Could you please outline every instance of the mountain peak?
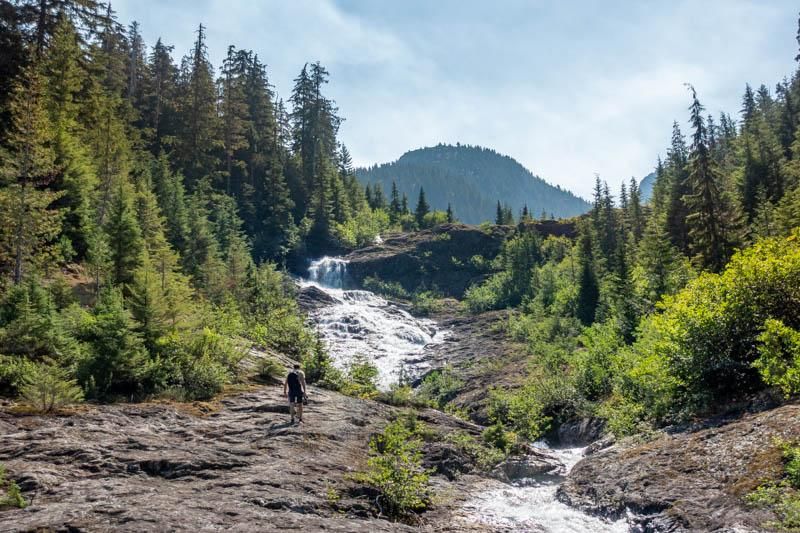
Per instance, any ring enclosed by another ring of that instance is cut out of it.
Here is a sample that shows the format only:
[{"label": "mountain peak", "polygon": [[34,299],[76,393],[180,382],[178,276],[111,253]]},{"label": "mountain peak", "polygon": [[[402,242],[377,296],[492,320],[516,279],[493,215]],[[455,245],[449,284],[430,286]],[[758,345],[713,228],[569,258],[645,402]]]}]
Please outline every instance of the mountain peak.
[{"label": "mountain peak", "polygon": [[458,218],[467,223],[477,223],[494,219],[497,202],[507,205],[517,214],[525,205],[534,217],[541,213],[558,218],[579,215],[589,210],[590,204],[568,191],[548,183],[512,158],[485,147],[457,143],[453,144],[443,144],[411,150],[402,155],[397,161],[373,166],[365,169],[357,169],[356,173],[362,183],[379,184],[386,193],[391,190],[392,182],[396,183],[399,191],[413,200],[419,192],[419,188],[424,188],[428,200],[435,209],[445,209],[448,204],[452,205]]}]

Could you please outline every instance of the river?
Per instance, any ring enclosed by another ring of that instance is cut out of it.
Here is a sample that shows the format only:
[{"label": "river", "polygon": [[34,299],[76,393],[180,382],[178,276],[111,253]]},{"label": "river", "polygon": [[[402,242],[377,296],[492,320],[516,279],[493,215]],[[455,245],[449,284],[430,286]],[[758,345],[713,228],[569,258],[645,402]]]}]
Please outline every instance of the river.
[{"label": "river", "polygon": [[[426,353],[430,347],[445,340],[448,333],[437,326],[434,321],[415,317],[397,305],[369,291],[345,289],[347,278],[347,262],[338,258],[325,257],[312,263],[308,271],[308,278],[301,282],[301,286],[313,285],[327,294],[333,303],[312,311],[309,316],[326,344],[336,366],[345,370],[357,354],[364,356],[378,367],[379,388],[386,389],[397,382],[402,370],[409,377],[416,377],[430,367]],[[462,509],[463,517],[501,531],[564,533],[622,533],[629,530],[624,520],[612,523],[587,515],[565,505],[556,499],[556,490],[563,477],[545,476],[540,478],[523,480],[513,485],[490,481],[475,490]],[[567,473],[583,456],[583,448],[564,448],[550,450],[565,466]],[[536,446],[547,447],[543,442]]]}]

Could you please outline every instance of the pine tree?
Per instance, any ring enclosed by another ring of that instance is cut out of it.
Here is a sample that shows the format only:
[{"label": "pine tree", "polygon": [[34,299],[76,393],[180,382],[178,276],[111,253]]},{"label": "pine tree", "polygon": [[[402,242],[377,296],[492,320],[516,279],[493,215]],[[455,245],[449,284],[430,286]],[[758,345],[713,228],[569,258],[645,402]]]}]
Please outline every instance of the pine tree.
[{"label": "pine tree", "polygon": [[140,105],[140,111],[145,137],[149,138],[151,152],[156,156],[161,152],[165,143],[170,142],[176,133],[176,105],[178,78],[178,70],[173,61],[171,54],[173,47],[165,45],[158,39],[149,56],[144,78],[142,82],[142,101]]},{"label": "pine tree", "polygon": [[12,125],[7,142],[9,153],[4,159],[2,172],[11,178],[10,186],[0,189],[0,263],[11,270],[13,282],[17,284],[22,282],[29,268],[46,264],[54,259],[54,241],[60,230],[62,213],[50,207],[62,194],[37,188],[51,180],[55,170],[55,154],[52,148],[51,127],[44,105],[44,96],[41,77],[35,67],[28,67],[20,80],[16,83],[10,102]]},{"label": "pine tree", "polygon": [[390,219],[393,224],[396,224],[402,214],[402,203],[401,199],[400,194],[395,181],[392,181],[391,198],[389,206],[389,211]]},{"label": "pine tree", "polygon": [[708,149],[707,140],[707,131],[702,113],[704,109],[698,100],[694,88],[689,86],[693,101],[690,107],[691,121],[694,130],[689,163],[689,177],[690,193],[683,199],[690,211],[686,221],[689,227],[690,247],[698,264],[715,272],[722,269],[730,254],[728,211],[725,204],[724,191],[720,188],[721,177]]},{"label": "pine tree", "polygon": [[586,228],[582,228],[579,232],[578,249],[580,270],[578,282],[578,292],[576,304],[576,317],[585,325],[590,325],[594,322],[600,294],[598,282],[594,271],[593,260],[592,243],[590,233]]},{"label": "pine tree", "polygon": [[247,131],[252,129],[249,119],[245,88],[249,58],[247,53],[243,51],[237,51],[234,46],[229,46],[226,58],[223,62],[221,77],[218,82],[219,87],[221,120],[222,138],[225,157],[225,172],[226,176],[225,191],[229,194],[242,195],[242,175],[245,171],[243,162],[235,161],[236,152],[248,147]]},{"label": "pine tree", "polygon": [[80,260],[86,256],[88,246],[87,238],[93,231],[95,216],[92,201],[95,189],[98,183],[94,167],[82,140],[85,133],[79,122],[80,109],[82,104],[80,93],[86,72],[81,65],[83,56],[75,29],[65,17],[59,23],[52,37],[51,43],[40,63],[46,85],[46,104],[53,134],[56,173],[51,188],[64,191],[64,196],[56,205],[64,211],[63,233]]},{"label": "pine tree", "polygon": [[134,271],[139,267],[144,249],[144,243],[133,204],[133,195],[130,185],[124,183],[119,186],[112,199],[105,228],[110,246],[110,258],[112,267],[113,279],[116,284],[126,284],[132,281]]},{"label": "pine tree", "polygon": [[668,190],[666,210],[666,219],[667,229],[673,243],[682,251],[688,251],[689,241],[687,221],[688,209],[683,200],[690,191],[687,172],[688,152],[683,135],[676,121],[673,128],[671,147],[668,153],[667,165],[665,171],[668,177]]},{"label": "pine tree", "polygon": [[152,168],[151,172],[154,188],[161,213],[165,215],[165,234],[169,242],[176,251],[185,252],[188,242],[188,213],[182,176],[177,173],[172,172],[166,155],[162,150],[157,158],[152,163]]},{"label": "pine tree", "polygon": [[430,212],[430,207],[425,197],[424,189],[420,187],[420,191],[416,208],[414,214],[417,225],[421,229],[425,227],[425,219],[426,215]]},{"label": "pine tree", "polygon": [[629,227],[634,239],[634,242],[638,242],[641,238],[644,228],[644,220],[641,203],[641,196],[639,188],[635,178],[631,178],[629,190],[629,199],[626,213]]},{"label": "pine tree", "polygon": [[505,221],[504,211],[500,201],[498,200],[496,205],[496,209],[495,224],[498,225],[502,225],[506,222]]},{"label": "pine tree", "polygon": [[191,190],[202,177],[213,173],[218,164],[217,149],[222,144],[219,138],[219,123],[217,111],[217,93],[214,82],[213,68],[208,59],[205,41],[205,27],[201,24],[198,29],[198,35],[191,53],[184,58],[181,66],[178,95],[178,112],[179,126],[177,134],[175,151],[178,167],[182,170]]},{"label": "pine tree", "polygon": [[449,202],[447,207],[446,214],[446,221],[451,224],[455,222],[456,221],[452,207],[450,203]]}]

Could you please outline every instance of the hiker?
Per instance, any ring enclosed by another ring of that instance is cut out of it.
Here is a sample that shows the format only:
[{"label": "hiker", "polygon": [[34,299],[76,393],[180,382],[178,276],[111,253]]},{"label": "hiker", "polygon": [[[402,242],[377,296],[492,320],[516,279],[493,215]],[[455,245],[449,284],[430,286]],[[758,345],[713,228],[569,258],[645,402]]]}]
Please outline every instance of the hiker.
[{"label": "hiker", "polygon": [[291,418],[291,423],[295,423],[295,412],[297,412],[298,421],[303,423],[303,406],[306,396],[306,387],[305,376],[299,364],[295,363],[292,370],[288,374],[284,383],[284,394],[287,398],[289,402],[289,410]]}]

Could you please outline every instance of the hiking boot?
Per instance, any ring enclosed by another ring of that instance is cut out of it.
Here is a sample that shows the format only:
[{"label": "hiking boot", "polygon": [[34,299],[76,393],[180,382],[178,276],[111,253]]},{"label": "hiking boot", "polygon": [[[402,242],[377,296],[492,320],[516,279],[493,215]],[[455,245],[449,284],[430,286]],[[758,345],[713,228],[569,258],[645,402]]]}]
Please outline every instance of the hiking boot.
[{"label": "hiking boot", "polygon": [[293,424],[295,423],[295,418],[293,417],[291,417],[290,423]]}]

